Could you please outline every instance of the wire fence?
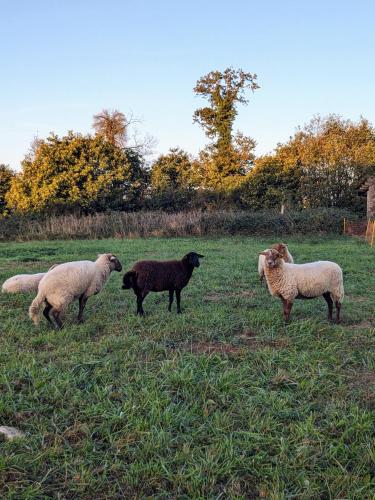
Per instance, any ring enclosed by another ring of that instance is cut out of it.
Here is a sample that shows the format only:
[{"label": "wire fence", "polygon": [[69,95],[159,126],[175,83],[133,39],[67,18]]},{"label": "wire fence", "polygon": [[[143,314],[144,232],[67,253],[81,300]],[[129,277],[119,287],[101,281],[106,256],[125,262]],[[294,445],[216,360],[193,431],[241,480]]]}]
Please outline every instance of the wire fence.
[{"label": "wire fence", "polygon": [[343,230],[344,234],[347,234],[351,236],[357,236],[364,237],[368,243],[372,248],[375,244],[375,219],[364,220],[360,220],[352,221],[344,218],[343,225]]}]

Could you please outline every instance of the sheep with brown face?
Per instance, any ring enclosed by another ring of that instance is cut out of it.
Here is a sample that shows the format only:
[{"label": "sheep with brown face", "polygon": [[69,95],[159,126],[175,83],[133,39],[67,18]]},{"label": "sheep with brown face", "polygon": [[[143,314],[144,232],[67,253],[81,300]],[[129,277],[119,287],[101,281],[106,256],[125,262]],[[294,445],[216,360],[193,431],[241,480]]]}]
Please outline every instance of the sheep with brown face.
[{"label": "sheep with brown face", "polygon": [[[271,246],[271,248],[277,250],[281,255],[284,261],[288,263],[294,263],[294,259],[289,251],[288,246],[284,243],[277,243]],[[260,283],[262,283],[265,275],[264,271],[265,261],[265,256],[261,253],[258,258],[258,272],[260,279]],[[269,250],[267,249],[262,252],[266,252]]]},{"label": "sheep with brown face", "polygon": [[328,320],[332,322],[333,302],[336,307],[336,322],[340,323],[340,312],[341,306],[344,296],[343,275],[342,270],[338,264],[330,261],[319,261],[303,264],[296,264],[286,263],[280,253],[275,249],[270,249],[261,253],[265,258],[265,263],[264,270],[270,294],[281,299],[283,304],[283,310],[285,322],[289,320],[291,309],[295,299],[310,299],[322,296],[327,303],[328,309]]},{"label": "sheep with brown face", "polygon": [[181,302],[181,290],[188,284],[194,269],[200,266],[199,259],[204,256],[194,252],[190,252],[180,260],[159,261],[153,260],[146,260],[137,262],[129,272],[125,273],[123,280],[123,289],[128,289],[132,288],[137,298],[137,314],[144,315],[143,305],[143,301],[149,292],[156,292],[169,291],[169,303],[168,310],[171,311],[175,291],[177,304],[177,313],[181,313],[180,300]]}]

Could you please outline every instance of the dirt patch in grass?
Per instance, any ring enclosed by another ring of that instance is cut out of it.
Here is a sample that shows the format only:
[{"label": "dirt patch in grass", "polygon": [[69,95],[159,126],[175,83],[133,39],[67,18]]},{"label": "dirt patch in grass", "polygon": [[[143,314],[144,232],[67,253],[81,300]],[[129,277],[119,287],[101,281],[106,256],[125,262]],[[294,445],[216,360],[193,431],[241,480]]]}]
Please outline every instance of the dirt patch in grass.
[{"label": "dirt patch in grass", "polygon": [[[358,336],[354,336],[350,339],[349,344],[353,347],[363,348],[364,347],[369,347],[374,348],[375,346],[375,340],[372,338],[366,336],[356,335]],[[370,328],[372,327],[367,327]]]},{"label": "dirt patch in grass", "polygon": [[32,418],[37,416],[38,414],[38,412],[30,411],[25,410],[25,411],[16,412],[14,415],[14,421],[18,423],[28,421]]},{"label": "dirt patch in grass", "polygon": [[367,408],[375,409],[375,370],[363,370],[350,376],[348,380],[348,384],[350,388],[354,391],[358,392],[361,400]]},{"label": "dirt patch in grass", "polygon": [[367,389],[372,386],[372,389],[375,390],[375,371],[369,370],[364,370],[358,373],[357,373],[351,377],[350,382],[351,387],[356,388],[363,389]]},{"label": "dirt patch in grass", "polygon": [[234,346],[230,344],[226,344],[217,342],[195,342],[186,347],[185,350],[198,354],[210,354],[214,353],[225,354],[234,354],[238,353],[241,349],[240,347]]},{"label": "dirt patch in grass", "polygon": [[366,296],[361,296],[357,295],[359,296],[348,296],[346,297],[349,302],[359,302],[359,303],[368,301],[368,297]]},{"label": "dirt patch in grass", "polygon": [[205,301],[217,302],[229,298],[250,297],[253,297],[257,294],[253,291],[247,290],[246,291],[232,292],[215,293],[215,292],[205,295],[204,298]]},{"label": "dirt patch in grass", "polygon": [[214,353],[221,354],[236,354],[240,352],[254,351],[266,348],[281,349],[288,347],[290,344],[290,339],[285,337],[281,337],[277,339],[261,339],[257,337],[255,332],[250,331],[246,331],[236,337],[242,343],[239,345],[235,345],[228,343],[222,343],[213,341],[211,342],[204,342],[198,341],[184,346],[183,350],[198,354],[210,354]]},{"label": "dirt patch in grass", "polygon": [[269,347],[276,349],[281,349],[290,346],[290,339],[287,337],[281,337],[274,339],[263,339],[258,337],[255,332],[251,331],[245,331],[236,337],[246,344],[246,347],[253,349],[259,349]]},{"label": "dirt patch in grass", "polygon": [[77,424],[65,430],[63,434],[64,439],[69,442],[69,444],[73,445],[76,444],[87,437],[88,433],[88,430],[86,426],[81,424]]},{"label": "dirt patch in grass", "polygon": [[363,320],[363,321],[356,323],[349,323],[347,326],[352,329],[371,329],[375,328],[375,322],[370,320]]}]

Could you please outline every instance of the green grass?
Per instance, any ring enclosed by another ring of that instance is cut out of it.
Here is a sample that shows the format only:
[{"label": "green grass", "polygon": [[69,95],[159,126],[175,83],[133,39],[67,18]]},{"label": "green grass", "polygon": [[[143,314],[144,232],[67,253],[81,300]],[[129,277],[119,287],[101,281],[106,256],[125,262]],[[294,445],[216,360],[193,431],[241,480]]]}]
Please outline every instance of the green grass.
[{"label": "green grass", "polygon": [[168,294],[149,294],[144,303],[146,318],[136,317],[134,292],[121,290],[121,275],[114,272],[103,292],[88,301],[85,324],[76,325],[77,304],[69,309],[64,330],[57,332],[49,328],[43,318],[37,330],[26,315],[33,295],[0,295],[0,425],[12,425],[27,433],[24,440],[0,443],[0,496],[7,498],[127,498],[153,496],[160,498],[375,498],[374,408],[375,358],[374,352],[375,300],[374,250],[354,238],[289,238],[288,243],[296,262],[324,259],[336,260],[344,270],[346,298],[342,310],[343,323],[338,326],[327,323],[324,299],[295,302],[290,324],[284,326],[280,301],[271,297],[266,289],[258,286],[257,253],[277,240],[233,237],[217,239],[116,240],[15,243],[0,245],[0,282],[15,273],[44,271],[54,262],[95,258],[97,253],[111,251],[118,255],[126,272],[138,258],[172,258],[193,250],[206,255],[182,296],[183,315],[167,312]]}]

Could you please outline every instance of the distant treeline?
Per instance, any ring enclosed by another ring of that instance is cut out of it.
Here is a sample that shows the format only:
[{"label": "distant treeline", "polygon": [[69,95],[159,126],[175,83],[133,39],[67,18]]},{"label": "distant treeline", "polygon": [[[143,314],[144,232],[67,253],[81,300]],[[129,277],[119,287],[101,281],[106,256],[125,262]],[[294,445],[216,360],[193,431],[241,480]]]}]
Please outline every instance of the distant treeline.
[{"label": "distant treeline", "polygon": [[256,141],[240,132],[234,133],[233,128],[238,105],[247,103],[245,96],[247,89],[258,91],[257,75],[229,68],[223,72],[213,71],[198,80],[193,92],[208,101],[208,105],[195,111],[193,118],[203,129],[210,142],[195,158],[179,148],[173,148],[152,162],[146,160],[153,140],[145,139],[139,142],[129,140],[131,123],[122,112],[104,110],[93,118],[94,135],[84,135],[72,132],[62,137],[52,134],[45,139],[36,139],[22,162],[20,172],[14,173],[6,165],[0,165],[0,214],[11,217],[20,214],[90,214],[109,211],[166,210],[170,212],[185,210],[252,210],[279,209],[284,206],[291,210],[311,209],[320,207],[343,208],[359,213],[364,213],[364,200],[358,196],[357,188],[361,178],[371,172],[375,172],[375,128],[363,118],[355,122],[333,115],[323,118],[316,116],[284,144],[279,144],[271,154],[259,157],[255,156]]},{"label": "distant treeline", "polygon": [[293,234],[339,234],[343,231],[343,218],[353,218],[353,214],[344,209],[311,209],[302,211],[292,211],[282,214],[272,210],[255,212],[223,210],[205,211],[200,210],[169,213],[164,211],[142,212],[113,212],[84,215],[43,216],[27,215],[5,218],[0,221],[0,241],[18,240],[17,241],[53,239],[86,239],[119,238],[199,236],[242,235],[268,235],[279,236]]}]

